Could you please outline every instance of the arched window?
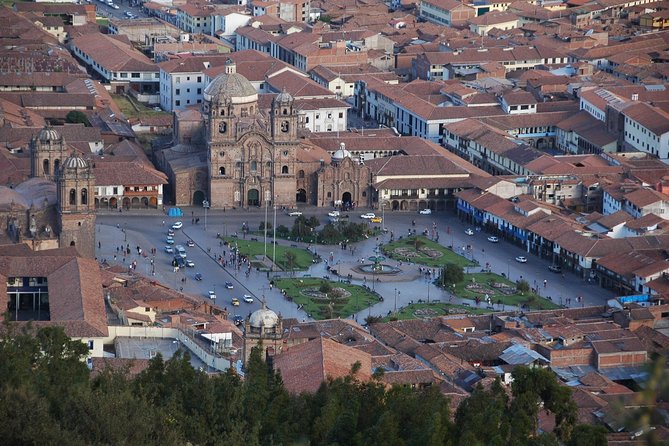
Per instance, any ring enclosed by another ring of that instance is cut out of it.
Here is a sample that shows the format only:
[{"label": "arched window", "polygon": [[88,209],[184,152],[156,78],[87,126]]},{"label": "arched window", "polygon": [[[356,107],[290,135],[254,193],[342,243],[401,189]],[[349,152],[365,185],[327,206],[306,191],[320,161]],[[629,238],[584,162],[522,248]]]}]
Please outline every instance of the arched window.
[{"label": "arched window", "polygon": [[256,161],[252,161],[250,164],[250,168],[253,172],[257,171],[257,163]]},{"label": "arched window", "polygon": [[69,204],[72,205],[76,205],[76,191],[75,189],[71,189],[69,193]]},{"label": "arched window", "polygon": [[81,191],[81,204],[83,205],[87,205],[87,189],[85,188],[84,187]]},{"label": "arched window", "polygon": [[222,109],[220,111],[220,116],[225,116],[225,111],[226,110]]},{"label": "arched window", "polygon": [[49,160],[47,159],[46,158],[43,162],[43,171],[44,175],[50,175],[50,169]]},{"label": "arched window", "polygon": [[287,115],[288,113],[288,109],[284,108],[283,111],[283,115]]},{"label": "arched window", "polygon": [[283,166],[282,167],[282,172],[280,173],[284,174],[288,174],[289,173],[288,168],[289,167],[285,165]]},{"label": "arched window", "polygon": [[227,174],[225,172],[225,167],[219,167],[219,175],[223,175]]},{"label": "arched window", "polygon": [[305,173],[304,170],[300,170],[298,173],[298,177],[300,178],[304,178],[305,177]]},{"label": "arched window", "polygon": [[54,175],[57,175],[59,171],[60,161],[61,160],[57,159],[54,162]]},{"label": "arched window", "polygon": [[269,170],[271,167],[271,162],[269,161],[266,162],[266,166]]}]

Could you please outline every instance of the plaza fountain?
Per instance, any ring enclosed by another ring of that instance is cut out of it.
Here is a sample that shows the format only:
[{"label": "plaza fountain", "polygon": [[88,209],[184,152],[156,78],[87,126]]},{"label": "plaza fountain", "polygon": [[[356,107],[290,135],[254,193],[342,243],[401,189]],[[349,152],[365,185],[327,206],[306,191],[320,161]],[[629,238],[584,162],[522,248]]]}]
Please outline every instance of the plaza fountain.
[{"label": "plaza fountain", "polygon": [[353,268],[357,272],[364,274],[393,275],[402,272],[400,268],[383,263],[387,259],[380,254],[379,246],[375,246],[374,254],[367,259],[372,262],[359,265]]}]

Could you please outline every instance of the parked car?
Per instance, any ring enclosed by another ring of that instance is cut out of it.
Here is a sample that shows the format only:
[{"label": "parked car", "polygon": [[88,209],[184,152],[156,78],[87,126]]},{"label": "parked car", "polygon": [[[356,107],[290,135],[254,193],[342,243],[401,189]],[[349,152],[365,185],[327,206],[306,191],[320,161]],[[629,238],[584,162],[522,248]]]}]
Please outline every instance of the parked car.
[{"label": "parked car", "polygon": [[171,228],[169,228],[167,234],[169,236],[174,236],[175,233],[173,229]]},{"label": "parked car", "polygon": [[328,211],[328,216],[336,218],[340,216],[340,212],[336,210],[333,211],[329,212]]},{"label": "parked car", "polygon": [[253,297],[247,294],[244,294],[243,296],[243,300],[247,303],[253,303],[254,301]]},{"label": "parked car", "polygon": [[519,256],[515,258],[516,261],[520,263],[527,263],[527,258],[523,256]]},{"label": "parked car", "polygon": [[561,266],[559,265],[551,265],[548,267],[549,271],[556,273],[561,273],[562,271]]},{"label": "parked car", "polygon": [[120,8],[117,4],[114,4],[110,5],[113,9],[118,9]]},{"label": "parked car", "polygon": [[235,298],[232,298],[231,300],[231,304],[234,306],[239,306],[240,304],[240,303],[239,299]]},{"label": "parked car", "polygon": [[494,236],[491,236],[487,238],[488,241],[494,243],[498,243],[499,241],[498,237]]},{"label": "parked car", "polygon": [[188,240],[187,242],[187,246],[189,247],[193,247],[195,246],[195,242],[194,244],[193,240]]},{"label": "parked car", "polygon": [[188,259],[185,262],[185,263],[187,267],[191,267],[191,268],[195,266],[195,264],[192,260]]},{"label": "parked car", "polygon": [[243,323],[244,319],[241,315],[234,315],[232,319],[235,325],[240,325]]},{"label": "parked car", "polygon": [[174,250],[172,246],[165,246],[164,249],[165,252],[168,253],[174,253]]},{"label": "parked car", "polygon": [[174,240],[174,238],[170,236],[167,236],[166,241],[167,244],[172,245],[175,243]]},{"label": "parked car", "polygon": [[186,266],[184,259],[177,255],[176,255],[172,263],[172,266],[177,266],[180,268],[182,268]]},{"label": "parked car", "polygon": [[382,218],[380,217],[375,217],[370,219],[370,221],[373,223],[382,223]]},{"label": "parked car", "polygon": [[180,221],[178,221],[171,225],[172,229],[177,230],[182,228],[183,227],[183,223]]},{"label": "parked car", "polygon": [[371,219],[376,217],[375,214],[370,212],[371,213],[367,213],[360,215],[360,218],[365,219]]},{"label": "parked car", "polygon": [[474,235],[474,231],[470,228],[468,228],[465,230],[465,234],[469,236],[473,236]]},{"label": "parked car", "polygon": [[228,281],[225,282],[225,287],[228,289],[232,289],[234,288],[232,282]]},{"label": "parked car", "polygon": [[195,280],[200,281],[202,281],[203,277],[201,273],[196,273],[194,276]]},{"label": "parked car", "polygon": [[298,211],[291,211],[288,215],[292,217],[302,216],[302,212]]},{"label": "parked car", "polygon": [[431,209],[423,209],[419,211],[419,214],[424,215],[429,215],[433,212],[432,211]]},{"label": "parked car", "polygon": [[208,290],[208,297],[213,300],[214,300],[216,299],[216,295],[214,291],[210,290],[209,292]]}]

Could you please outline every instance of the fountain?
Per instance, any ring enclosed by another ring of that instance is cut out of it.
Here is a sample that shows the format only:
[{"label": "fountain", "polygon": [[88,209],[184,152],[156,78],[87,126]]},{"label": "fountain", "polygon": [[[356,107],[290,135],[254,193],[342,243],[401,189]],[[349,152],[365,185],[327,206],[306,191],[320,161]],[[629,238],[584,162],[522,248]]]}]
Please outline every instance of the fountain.
[{"label": "fountain", "polygon": [[373,263],[369,264],[364,264],[354,267],[353,269],[360,273],[367,274],[386,274],[384,275],[393,274],[401,273],[401,269],[387,264],[381,263],[387,259],[379,253],[379,246],[375,246],[374,255],[367,258]]}]

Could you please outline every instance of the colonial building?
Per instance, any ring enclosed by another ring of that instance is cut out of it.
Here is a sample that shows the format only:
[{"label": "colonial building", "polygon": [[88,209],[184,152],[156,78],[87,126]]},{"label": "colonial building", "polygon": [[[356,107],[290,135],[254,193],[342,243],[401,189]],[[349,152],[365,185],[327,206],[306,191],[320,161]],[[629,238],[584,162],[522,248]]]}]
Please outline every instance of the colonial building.
[{"label": "colonial building", "polygon": [[268,114],[258,108],[258,94],[250,82],[236,71],[236,64],[231,60],[226,63],[226,70],[208,85],[204,93],[204,108],[208,149],[209,181],[209,198],[212,207],[236,207],[263,206],[265,202],[283,206],[292,206],[295,202],[295,173],[296,149],[299,143],[297,133],[298,115],[293,106],[293,97],[284,92],[275,98]]}]

